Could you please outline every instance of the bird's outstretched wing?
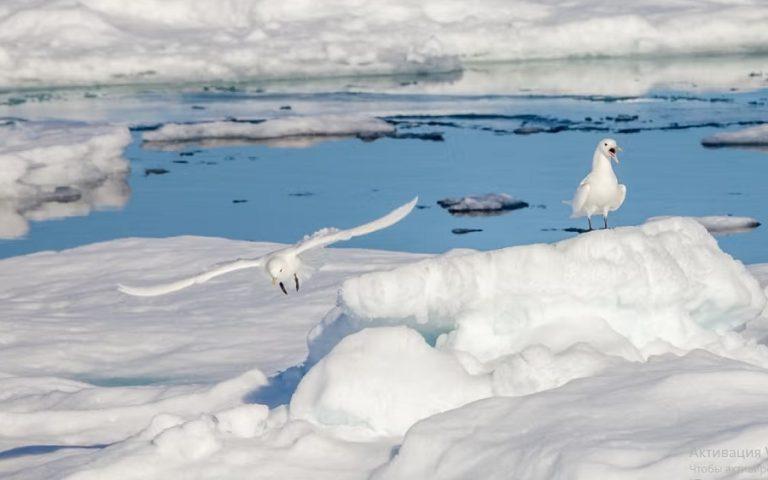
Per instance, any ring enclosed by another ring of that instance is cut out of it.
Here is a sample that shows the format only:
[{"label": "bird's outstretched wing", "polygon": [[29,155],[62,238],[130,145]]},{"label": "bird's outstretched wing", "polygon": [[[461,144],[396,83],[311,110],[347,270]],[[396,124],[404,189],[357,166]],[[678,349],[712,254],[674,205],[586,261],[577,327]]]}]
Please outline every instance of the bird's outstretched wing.
[{"label": "bird's outstretched wing", "polygon": [[297,255],[312,249],[321,248],[336,242],[349,240],[354,237],[363,235],[377,231],[388,227],[398,222],[407,216],[413,210],[418,200],[416,196],[413,200],[399,207],[386,215],[368,223],[347,230],[329,229],[324,229],[319,231],[299,242],[293,247],[295,255]]},{"label": "bird's outstretched wing", "polygon": [[118,285],[118,290],[124,293],[135,296],[158,296],[178,291],[193,285],[206,282],[211,279],[231,272],[243,269],[258,267],[262,265],[264,257],[260,257],[253,259],[240,259],[230,262],[219,264],[204,272],[191,277],[168,283],[151,286],[141,287],[134,287],[123,285]]}]

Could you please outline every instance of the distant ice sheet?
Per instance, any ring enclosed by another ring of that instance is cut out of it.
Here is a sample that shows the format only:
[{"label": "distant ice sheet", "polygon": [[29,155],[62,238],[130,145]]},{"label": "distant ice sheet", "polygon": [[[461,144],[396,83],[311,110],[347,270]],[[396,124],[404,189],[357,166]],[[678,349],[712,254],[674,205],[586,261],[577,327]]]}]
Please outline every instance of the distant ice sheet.
[{"label": "distant ice sheet", "polygon": [[125,178],[129,168],[127,160],[122,157],[124,147],[131,141],[127,127],[63,122],[32,122],[14,121],[0,127],[0,238],[13,238],[24,235],[29,227],[27,222],[87,214],[94,208],[120,207],[127,201],[130,191]]},{"label": "distant ice sheet", "polygon": [[640,56],[717,53],[744,53],[764,50],[768,40],[768,11],[761,0],[734,2],[678,2],[674,4],[661,0],[640,0],[615,8],[599,0],[537,2],[533,0],[482,0],[469,5],[457,1],[431,0],[420,2],[398,0],[384,4],[373,1],[339,0],[324,2],[322,8],[309,8],[306,1],[196,0],[180,1],[150,0],[136,4],[115,0],[71,2],[59,0],[9,0],[0,9],[0,85],[126,83],[261,78],[278,78],[456,71],[468,62],[611,56]]}]

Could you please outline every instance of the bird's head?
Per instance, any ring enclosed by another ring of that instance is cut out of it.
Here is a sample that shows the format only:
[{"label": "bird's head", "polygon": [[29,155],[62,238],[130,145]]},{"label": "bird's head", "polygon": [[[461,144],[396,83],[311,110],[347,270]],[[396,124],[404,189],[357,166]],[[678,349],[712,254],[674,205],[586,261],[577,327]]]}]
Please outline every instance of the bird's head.
[{"label": "bird's head", "polygon": [[286,275],[288,274],[287,269],[287,264],[284,259],[278,257],[274,257],[269,260],[266,264],[266,269],[271,279],[273,284],[274,284]]},{"label": "bird's head", "polygon": [[606,139],[601,140],[597,148],[606,158],[613,159],[618,165],[619,161],[618,156],[618,152],[622,151],[622,148],[618,146],[617,142],[613,139],[609,138],[604,138]]}]

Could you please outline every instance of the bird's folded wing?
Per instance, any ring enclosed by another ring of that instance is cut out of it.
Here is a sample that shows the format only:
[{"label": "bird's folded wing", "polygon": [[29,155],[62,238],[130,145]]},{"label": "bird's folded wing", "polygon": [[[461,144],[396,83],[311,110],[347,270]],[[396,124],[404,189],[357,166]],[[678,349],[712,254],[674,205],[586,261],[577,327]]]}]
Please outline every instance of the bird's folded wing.
[{"label": "bird's folded wing", "polygon": [[377,231],[388,227],[398,222],[407,216],[413,210],[418,200],[416,196],[413,200],[399,207],[386,215],[368,223],[347,230],[327,229],[320,230],[311,236],[299,242],[293,247],[297,255],[308,250],[324,247],[336,242],[349,240],[354,237],[363,235]]},{"label": "bird's folded wing", "polygon": [[122,292],[130,295],[139,296],[158,296],[178,291],[193,285],[206,282],[211,279],[235,271],[243,269],[258,267],[263,264],[263,257],[252,259],[240,259],[230,262],[219,264],[204,272],[194,276],[168,283],[142,287],[135,287],[123,285],[118,285],[118,289]]},{"label": "bird's folded wing", "polygon": [[572,202],[572,209],[573,213],[580,212],[583,208],[589,195],[590,187],[589,183],[582,182],[582,184],[578,188]]}]

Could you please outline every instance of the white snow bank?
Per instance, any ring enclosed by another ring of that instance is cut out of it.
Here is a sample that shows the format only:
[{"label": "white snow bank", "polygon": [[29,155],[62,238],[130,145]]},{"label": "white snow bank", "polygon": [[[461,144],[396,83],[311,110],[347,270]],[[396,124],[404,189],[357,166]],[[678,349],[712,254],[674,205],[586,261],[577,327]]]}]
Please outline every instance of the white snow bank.
[{"label": "white snow bank", "polygon": [[713,147],[720,146],[764,146],[768,145],[768,124],[757,126],[735,131],[727,132],[721,132],[710,135],[702,139],[701,143],[705,146],[709,146]]},{"label": "white snow bank", "polygon": [[624,364],[597,376],[572,382],[562,388],[524,397],[486,399],[417,423],[408,433],[396,457],[371,477],[377,480],[497,478],[533,479],[554,478],[582,479],[697,478],[757,478],[766,474],[764,442],[768,435],[768,416],[762,400],[768,393],[768,371],[697,351],[682,358],[658,357],[645,364]]},{"label": "white snow bank", "polygon": [[[762,225],[759,221],[751,217],[723,216],[702,216],[700,217],[686,217],[692,219],[706,228],[711,234],[721,234],[738,233],[750,231]],[[647,219],[646,223],[669,219],[671,216],[660,216]]]},{"label": "white snow bank", "polygon": [[29,220],[40,220],[87,214],[94,208],[122,207],[131,193],[125,178],[129,167],[122,155],[123,149],[131,141],[127,127],[63,122],[12,122],[0,127],[0,238],[13,238],[26,234]]},{"label": "white snow bank", "polygon": [[440,206],[447,209],[450,213],[457,214],[466,214],[488,212],[497,212],[505,210],[511,210],[528,207],[528,203],[513,197],[505,193],[498,194],[492,193],[482,195],[461,197],[453,198],[445,198],[437,201]]},{"label": "white snow bank", "polygon": [[[344,282],[339,298],[339,308],[310,334],[310,362],[322,357],[343,335],[366,327],[399,323],[412,326],[429,338],[437,338],[437,346],[465,352],[488,365],[508,355],[519,354],[532,345],[543,345],[558,354],[582,342],[601,353],[638,361],[665,352],[681,353],[701,347],[724,355],[742,343],[727,332],[756,318],[767,304],[764,292],[742,264],[723,253],[706,229],[690,219],[675,218],[633,227],[594,232],[551,245],[543,244],[515,247],[495,251],[440,256],[388,271],[367,274]],[[738,351],[730,354],[751,356],[755,352]]]},{"label": "white snow bank", "polygon": [[144,132],[143,139],[149,142],[185,142],[210,139],[231,139],[262,140],[292,137],[373,135],[381,135],[394,132],[394,126],[378,118],[349,115],[316,115],[314,116],[289,116],[266,120],[258,123],[235,121],[222,121],[185,124],[166,124],[157,130]]},{"label": "white snow bank", "polygon": [[290,409],[292,418],[303,419],[328,426],[353,427],[364,427],[379,435],[390,436],[401,435],[418,420],[492,394],[490,378],[470,376],[451,353],[441,352],[430,347],[419,333],[403,326],[367,329],[345,338],[303,378],[291,400]]},{"label": "white snow bank", "polygon": [[468,6],[463,2],[438,0],[416,2],[397,0],[388,3],[354,0],[331,0],[317,10],[304,0],[278,2],[243,0],[148,0],[137,4],[114,0],[72,2],[65,0],[8,0],[0,8],[0,85],[36,84],[119,83],[142,81],[179,81],[265,77],[275,78],[456,70],[464,62],[580,57],[656,55],[763,51],[768,43],[768,14],[761,0],[734,2],[679,2],[672,5],[662,0],[639,0],[616,9],[602,0],[536,2],[532,0],[484,0]]}]

